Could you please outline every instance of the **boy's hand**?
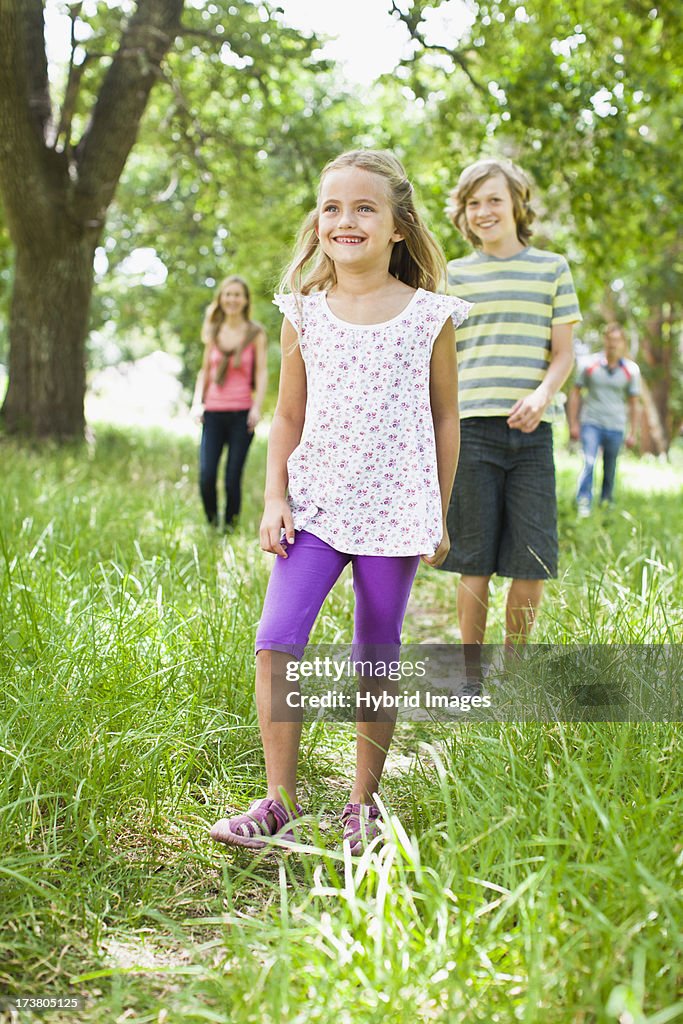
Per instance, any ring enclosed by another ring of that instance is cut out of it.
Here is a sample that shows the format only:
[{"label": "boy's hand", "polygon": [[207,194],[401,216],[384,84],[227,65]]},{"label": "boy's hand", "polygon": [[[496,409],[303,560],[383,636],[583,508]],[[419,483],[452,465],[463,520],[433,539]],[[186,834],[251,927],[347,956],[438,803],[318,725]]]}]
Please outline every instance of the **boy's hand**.
[{"label": "boy's hand", "polygon": [[550,402],[544,390],[537,388],[534,392],[517,401],[513,407],[507,419],[507,424],[510,428],[517,429],[524,433],[531,433],[537,428]]},{"label": "boy's hand", "polygon": [[[284,558],[288,557],[285,543],[292,546],[295,541],[295,532],[290,507],[286,499],[268,499],[265,504],[260,530],[260,545],[262,549]],[[281,541],[281,535],[283,528],[285,532],[285,538]]]},{"label": "boy's hand", "polygon": [[447,530],[444,528],[443,536],[439,545],[432,556],[421,556],[423,562],[428,565],[435,568],[439,567],[445,560],[450,549],[450,541]]}]

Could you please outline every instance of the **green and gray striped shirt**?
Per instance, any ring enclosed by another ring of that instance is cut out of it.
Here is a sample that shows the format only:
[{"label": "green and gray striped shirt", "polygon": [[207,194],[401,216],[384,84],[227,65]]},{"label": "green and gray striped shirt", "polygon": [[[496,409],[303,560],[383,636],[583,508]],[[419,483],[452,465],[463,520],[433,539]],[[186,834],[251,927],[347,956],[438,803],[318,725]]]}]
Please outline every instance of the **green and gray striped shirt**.
[{"label": "green and gray striped shirt", "polygon": [[460,418],[479,416],[507,416],[515,402],[531,393],[544,379],[551,357],[551,330],[553,325],[577,322],[582,319],[568,263],[562,255],[530,247],[508,258],[497,258],[479,251],[448,263],[448,292],[475,304],[468,319],[457,331]]}]

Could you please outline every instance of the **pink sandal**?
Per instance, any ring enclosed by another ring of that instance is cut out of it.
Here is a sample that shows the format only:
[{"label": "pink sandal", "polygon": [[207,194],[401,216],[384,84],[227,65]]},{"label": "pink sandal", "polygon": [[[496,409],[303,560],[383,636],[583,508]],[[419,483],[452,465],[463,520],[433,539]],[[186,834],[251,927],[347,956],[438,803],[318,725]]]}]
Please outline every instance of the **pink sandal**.
[{"label": "pink sandal", "polygon": [[252,803],[245,814],[217,821],[210,831],[210,836],[213,840],[227,844],[255,849],[260,849],[271,845],[267,840],[273,838],[287,842],[297,842],[296,838],[289,825],[298,819],[304,812],[298,803],[293,811],[285,807],[281,802],[268,798],[263,798]]},{"label": "pink sandal", "polygon": [[344,825],[343,839],[349,841],[351,854],[358,857],[364,850],[382,831],[382,822],[379,809],[375,805],[353,804],[348,802],[342,813],[342,821]]}]

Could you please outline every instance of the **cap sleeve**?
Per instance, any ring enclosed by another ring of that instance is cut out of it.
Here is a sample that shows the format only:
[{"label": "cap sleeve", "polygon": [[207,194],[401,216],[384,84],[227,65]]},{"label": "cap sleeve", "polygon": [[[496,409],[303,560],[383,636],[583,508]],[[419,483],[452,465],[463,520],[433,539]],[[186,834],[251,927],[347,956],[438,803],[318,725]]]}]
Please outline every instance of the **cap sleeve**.
[{"label": "cap sleeve", "polygon": [[469,316],[474,304],[455,296],[444,296],[445,299],[450,302],[448,309],[455,328],[459,327]]},{"label": "cap sleeve", "polygon": [[435,293],[430,293],[430,300],[431,313],[441,328],[450,315],[455,328],[461,325],[468,316],[474,304],[455,296]]},{"label": "cap sleeve", "polygon": [[302,309],[301,296],[290,293],[276,293],[273,298],[273,302],[284,316],[290,321],[295,328],[298,334],[301,334],[301,319]]}]

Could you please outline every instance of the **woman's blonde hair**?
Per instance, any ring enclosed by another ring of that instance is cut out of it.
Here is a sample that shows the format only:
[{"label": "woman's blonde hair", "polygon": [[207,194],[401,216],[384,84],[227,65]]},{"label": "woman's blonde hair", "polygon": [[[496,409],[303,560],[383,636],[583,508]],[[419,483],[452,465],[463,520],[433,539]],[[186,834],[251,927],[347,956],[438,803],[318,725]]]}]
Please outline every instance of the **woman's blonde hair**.
[{"label": "woman's blonde hair", "polygon": [[500,174],[506,179],[511,196],[518,240],[526,247],[532,235],[531,225],[536,215],[531,206],[531,183],[524,171],[510,160],[482,159],[470,165],[463,170],[456,186],[449,195],[449,203],[446,208],[447,215],[458,230],[474,247],[481,247],[482,243],[480,238],[472,232],[467,223],[466,214],[466,204],[472,193],[477,189],[490,177]]},{"label": "woman's blonde hair", "polygon": [[234,368],[240,368],[243,352],[261,329],[260,325],[252,321],[250,317],[251,309],[251,296],[249,287],[246,281],[238,275],[230,275],[221,282],[213,300],[206,310],[201,336],[205,345],[217,344],[218,333],[226,317],[221,304],[221,296],[225,288],[233,283],[241,286],[244,292],[246,303],[242,314],[247,325],[247,329],[243,340],[233,353],[224,353],[216,369],[215,382],[220,385],[223,383],[229,364]]},{"label": "woman's blonde hair", "polygon": [[303,294],[327,290],[337,282],[334,263],[322,250],[316,230],[318,222],[320,195],[323,181],[327,173],[344,168],[355,167],[376,174],[385,179],[396,230],[404,237],[394,244],[388,271],[398,279],[412,287],[434,291],[443,286],[446,275],[446,259],[438,243],[426,226],[415,205],[413,188],[400,161],[390,151],[372,150],[355,150],[341,154],[326,165],[321,174],[316,207],[306,217],[298,235],[292,260],[282,276],[280,290]]}]

